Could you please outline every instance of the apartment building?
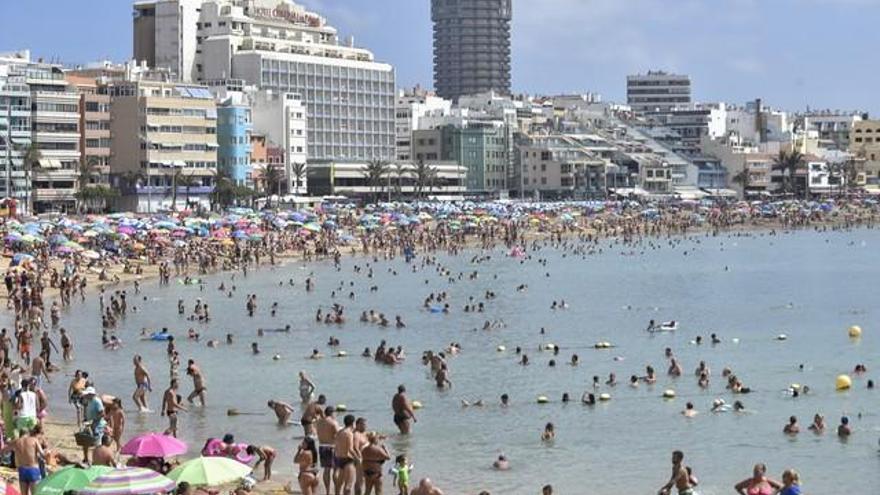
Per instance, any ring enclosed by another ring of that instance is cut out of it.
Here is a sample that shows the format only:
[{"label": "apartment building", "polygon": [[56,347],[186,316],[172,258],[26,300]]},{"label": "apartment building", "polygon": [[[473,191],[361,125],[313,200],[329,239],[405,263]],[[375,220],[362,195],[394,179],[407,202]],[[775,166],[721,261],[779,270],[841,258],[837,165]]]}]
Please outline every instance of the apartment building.
[{"label": "apartment building", "polygon": [[[210,198],[217,172],[217,108],[213,96],[206,86],[143,80],[130,82],[118,82],[110,85],[111,107],[111,147],[110,164],[111,180],[119,189],[122,194],[118,205],[120,209],[141,212],[153,212],[163,209],[210,206]],[[182,177],[185,187],[177,184]]]}]

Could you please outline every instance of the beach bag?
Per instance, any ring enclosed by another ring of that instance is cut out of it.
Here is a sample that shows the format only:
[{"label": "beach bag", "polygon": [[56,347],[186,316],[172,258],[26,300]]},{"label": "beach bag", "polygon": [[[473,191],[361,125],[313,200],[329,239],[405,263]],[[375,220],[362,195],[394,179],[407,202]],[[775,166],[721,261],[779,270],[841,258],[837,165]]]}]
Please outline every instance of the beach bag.
[{"label": "beach bag", "polygon": [[87,428],[74,434],[76,444],[81,447],[92,447],[96,446],[97,442],[90,429]]}]

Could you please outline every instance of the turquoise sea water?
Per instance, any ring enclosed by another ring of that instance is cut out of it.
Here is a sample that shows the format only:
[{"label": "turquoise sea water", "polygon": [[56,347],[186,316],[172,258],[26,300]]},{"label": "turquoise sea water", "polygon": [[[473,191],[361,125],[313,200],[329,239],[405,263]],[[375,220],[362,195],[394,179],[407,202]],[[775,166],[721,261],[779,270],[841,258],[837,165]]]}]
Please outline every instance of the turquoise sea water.
[{"label": "turquoise sea water", "polygon": [[[267,268],[236,276],[237,293],[230,299],[215,288],[230,274],[208,275],[206,288],[145,282],[140,297],[129,288],[129,305],[139,306],[117,329],[126,346],[115,352],[101,350],[97,296],[65,312],[62,322],[75,338],[76,361],[63,370],[89,369],[100,392],[122,396],[128,408],[129,434],[142,429],[165,429],[165,418],[131,412],[132,354],[142,353],[155,381],[150,407],[157,409],[169,374],[164,343],[139,341],[140,328],[168,326],[177,336],[181,359],[181,392],[185,397],[193,386],[184,373],[187,358],[196,359],[208,379],[208,407],[181,416],[182,437],[197,451],[206,437],[234,432],[239,441],[274,445],[283,455],[274,468],[278,476],[293,476],[290,459],[302,429],[276,427],[273,415],[227,417],[227,408],[268,413],[264,402],[274,397],[298,404],[296,372],[305,369],[332,403],[341,403],[368,419],[371,428],[392,434],[387,443],[392,453],[406,452],[415,465],[414,478],[429,476],[449,493],[533,494],[548,482],[565,494],[655,493],[668,477],[670,451],[680,448],[701,481],[700,494],[732,493],[732,485],[750,474],[753,463],[764,462],[776,478],[788,466],[800,470],[806,493],[872,493],[880,490],[880,456],[878,452],[880,390],[866,390],[867,378],[880,379],[880,312],[877,308],[880,267],[880,231],[860,230],[846,233],[797,232],[789,235],[744,237],[719,236],[677,241],[630,255],[631,248],[606,243],[602,253],[583,257],[547,247],[521,263],[499,248],[489,261],[472,264],[470,254],[454,257],[438,253],[438,263],[453,272],[454,284],[430,266],[415,273],[402,259],[373,263],[373,279],[352,270],[363,258],[344,259],[341,272],[328,263]],[[401,382],[424,406],[411,438],[396,437],[390,411],[390,397]],[[464,351],[450,360],[452,390],[438,391],[418,358],[424,349],[440,350],[455,340]],[[410,358],[402,365],[388,368],[358,356],[365,347],[375,348],[381,339],[403,347]],[[577,402],[596,374],[604,381],[613,371],[621,384],[600,389],[614,398],[591,408]],[[199,296],[210,305],[213,321],[204,326],[177,316],[178,297],[191,309]],[[315,310],[335,302],[345,305],[349,322],[341,327],[314,323]],[[59,377],[48,387],[55,415],[72,415],[64,396],[68,378]],[[725,389],[720,370],[730,366],[754,392],[736,397]],[[425,296],[448,291],[452,314],[433,314],[420,309]],[[851,371],[857,362],[869,368],[849,392],[835,392],[835,376]],[[313,347],[332,355],[326,343],[333,334],[350,357],[306,360]],[[708,412],[715,397],[744,402],[750,414]],[[658,384],[632,389],[626,385],[630,374],[642,375],[648,363],[658,371]],[[650,336],[644,331],[649,319],[680,321],[678,332]],[[371,309],[388,314],[392,329],[358,322],[361,311]],[[684,365],[683,377],[667,378],[665,347],[671,347]],[[709,390],[699,389],[693,371],[702,359],[713,369]],[[824,414],[830,430],[821,437],[805,431],[816,411]],[[855,432],[847,442],[833,434],[842,414],[850,415]],[[789,415],[797,415],[804,431],[794,439],[781,434]],[[491,471],[491,461],[502,451],[512,462],[510,472]],[[795,399],[782,392],[792,383],[809,385],[813,393]],[[246,316],[244,297],[257,293],[260,307],[253,319]],[[551,445],[539,441],[546,422],[554,422],[558,436]],[[236,334],[235,345],[209,349],[204,339],[223,340],[226,333]],[[293,333],[256,336],[257,327],[279,327],[293,326]],[[461,312],[470,295],[487,306],[484,313]],[[553,354],[537,350],[551,341],[561,347],[555,368],[547,365]],[[866,333],[858,342],[847,338],[847,327],[859,323]],[[489,331],[476,330],[487,320],[504,320],[506,328]],[[690,400],[701,414],[688,420],[679,413]],[[514,348],[521,345],[533,364],[518,365]],[[193,325],[202,335],[202,343],[186,341],[186,329]],[[460,399],[486,401],[485,408],[462,408]],[[303,281],[312,271],[318,289],[307,294]],[[564,298],[569,309],[551,312],[551,302]],[[593,350],[597,341],[614,342],[614,350]],[[393,329],[394,314],[408,322],[405,330]],[[499,407],[500,394],[510,394],[511,407]],[[253,340],[264,350],[258,357],[248,352]],[[566,365],[573,352],[581,356],[579,367]],[[707,342],[713,331],[724,341],[714,347]],[[671,387],[678,398],[664,401],[661,394]],[[571,393],[573,403],[560,404],[563,392]],[[269,316],[272,301],[279,302],[277,317]],[[552,402],[538,406],[537,396],[546,395]],[[457,273],[479,272],[475,281]],[[691,344],[696,335],[704,336],[702,346]],[[492,300],[482,299],[488,289],[498,296]],[[515,291],[518,284],[529,284],[526,292]],[[296,286],[277,285],[292,278]],[[346,287],[330,297],[341,281]]]}]

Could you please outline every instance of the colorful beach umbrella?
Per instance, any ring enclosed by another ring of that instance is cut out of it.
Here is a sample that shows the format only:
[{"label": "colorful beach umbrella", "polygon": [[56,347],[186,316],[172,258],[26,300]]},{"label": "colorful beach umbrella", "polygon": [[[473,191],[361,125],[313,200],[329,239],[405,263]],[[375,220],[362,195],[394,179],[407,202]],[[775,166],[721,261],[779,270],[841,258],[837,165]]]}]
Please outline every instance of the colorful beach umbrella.
[{"label": "colorful beach umbrella", "polygon": [[57,471],[46,478],[39,482],[34,491],[34,495],[62,495],[66,492],[71,490],[76,491],[84,488],[95,479],[99,476],[113,470],[113,468],[106,466],[94,466],[86,469],[82,469],[74,466],[68,466]]},{"label": "colorful beach umbrella", "polygon": [[128,441],[122,448],[120,452],[125,455],[129,455],[139,457],[158,457],[162,458],[179,455],[186,453],[188,449],[187,445],[183,442],[174,437],[155,433],[147,433],[135,437]]},{"label": "colorful beach umbrella", "polygon": [[19,490],[11,483],[4,479],[0,479],[0,494],[7,495],[20,495]]},{"label": "colorful beach umbrella", "polygon": [[178,483],[185,481],[194,486],[217,486],[239,480],[252,472],[251,467],[232,459],[224,457],[198,457],[182,464],[169,473],[168,477]]},{"label": "colorful beach umbrella", "polygon": [[83,489],[78,491],[78,495],[143,495],[168,492],[174,490],[176,486],[174,481],[154,471],[143,468],[122,468],[113,470],[99,476]]}]

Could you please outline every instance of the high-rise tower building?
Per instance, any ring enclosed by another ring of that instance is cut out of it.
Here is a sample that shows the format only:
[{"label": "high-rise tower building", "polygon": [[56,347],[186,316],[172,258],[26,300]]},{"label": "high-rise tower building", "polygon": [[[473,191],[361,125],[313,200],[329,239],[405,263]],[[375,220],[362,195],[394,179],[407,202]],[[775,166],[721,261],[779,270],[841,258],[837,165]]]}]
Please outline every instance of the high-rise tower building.
[{"label": "high-rise tower building", "polygon": [[494,91],[501,94],[510,94],[511,84],[511,74],[510,23],[512,19],[512,0],[432,0],[432,20],[434,24],[434,81],[436,94],[442,98],[457,99],[461,96]]}]

